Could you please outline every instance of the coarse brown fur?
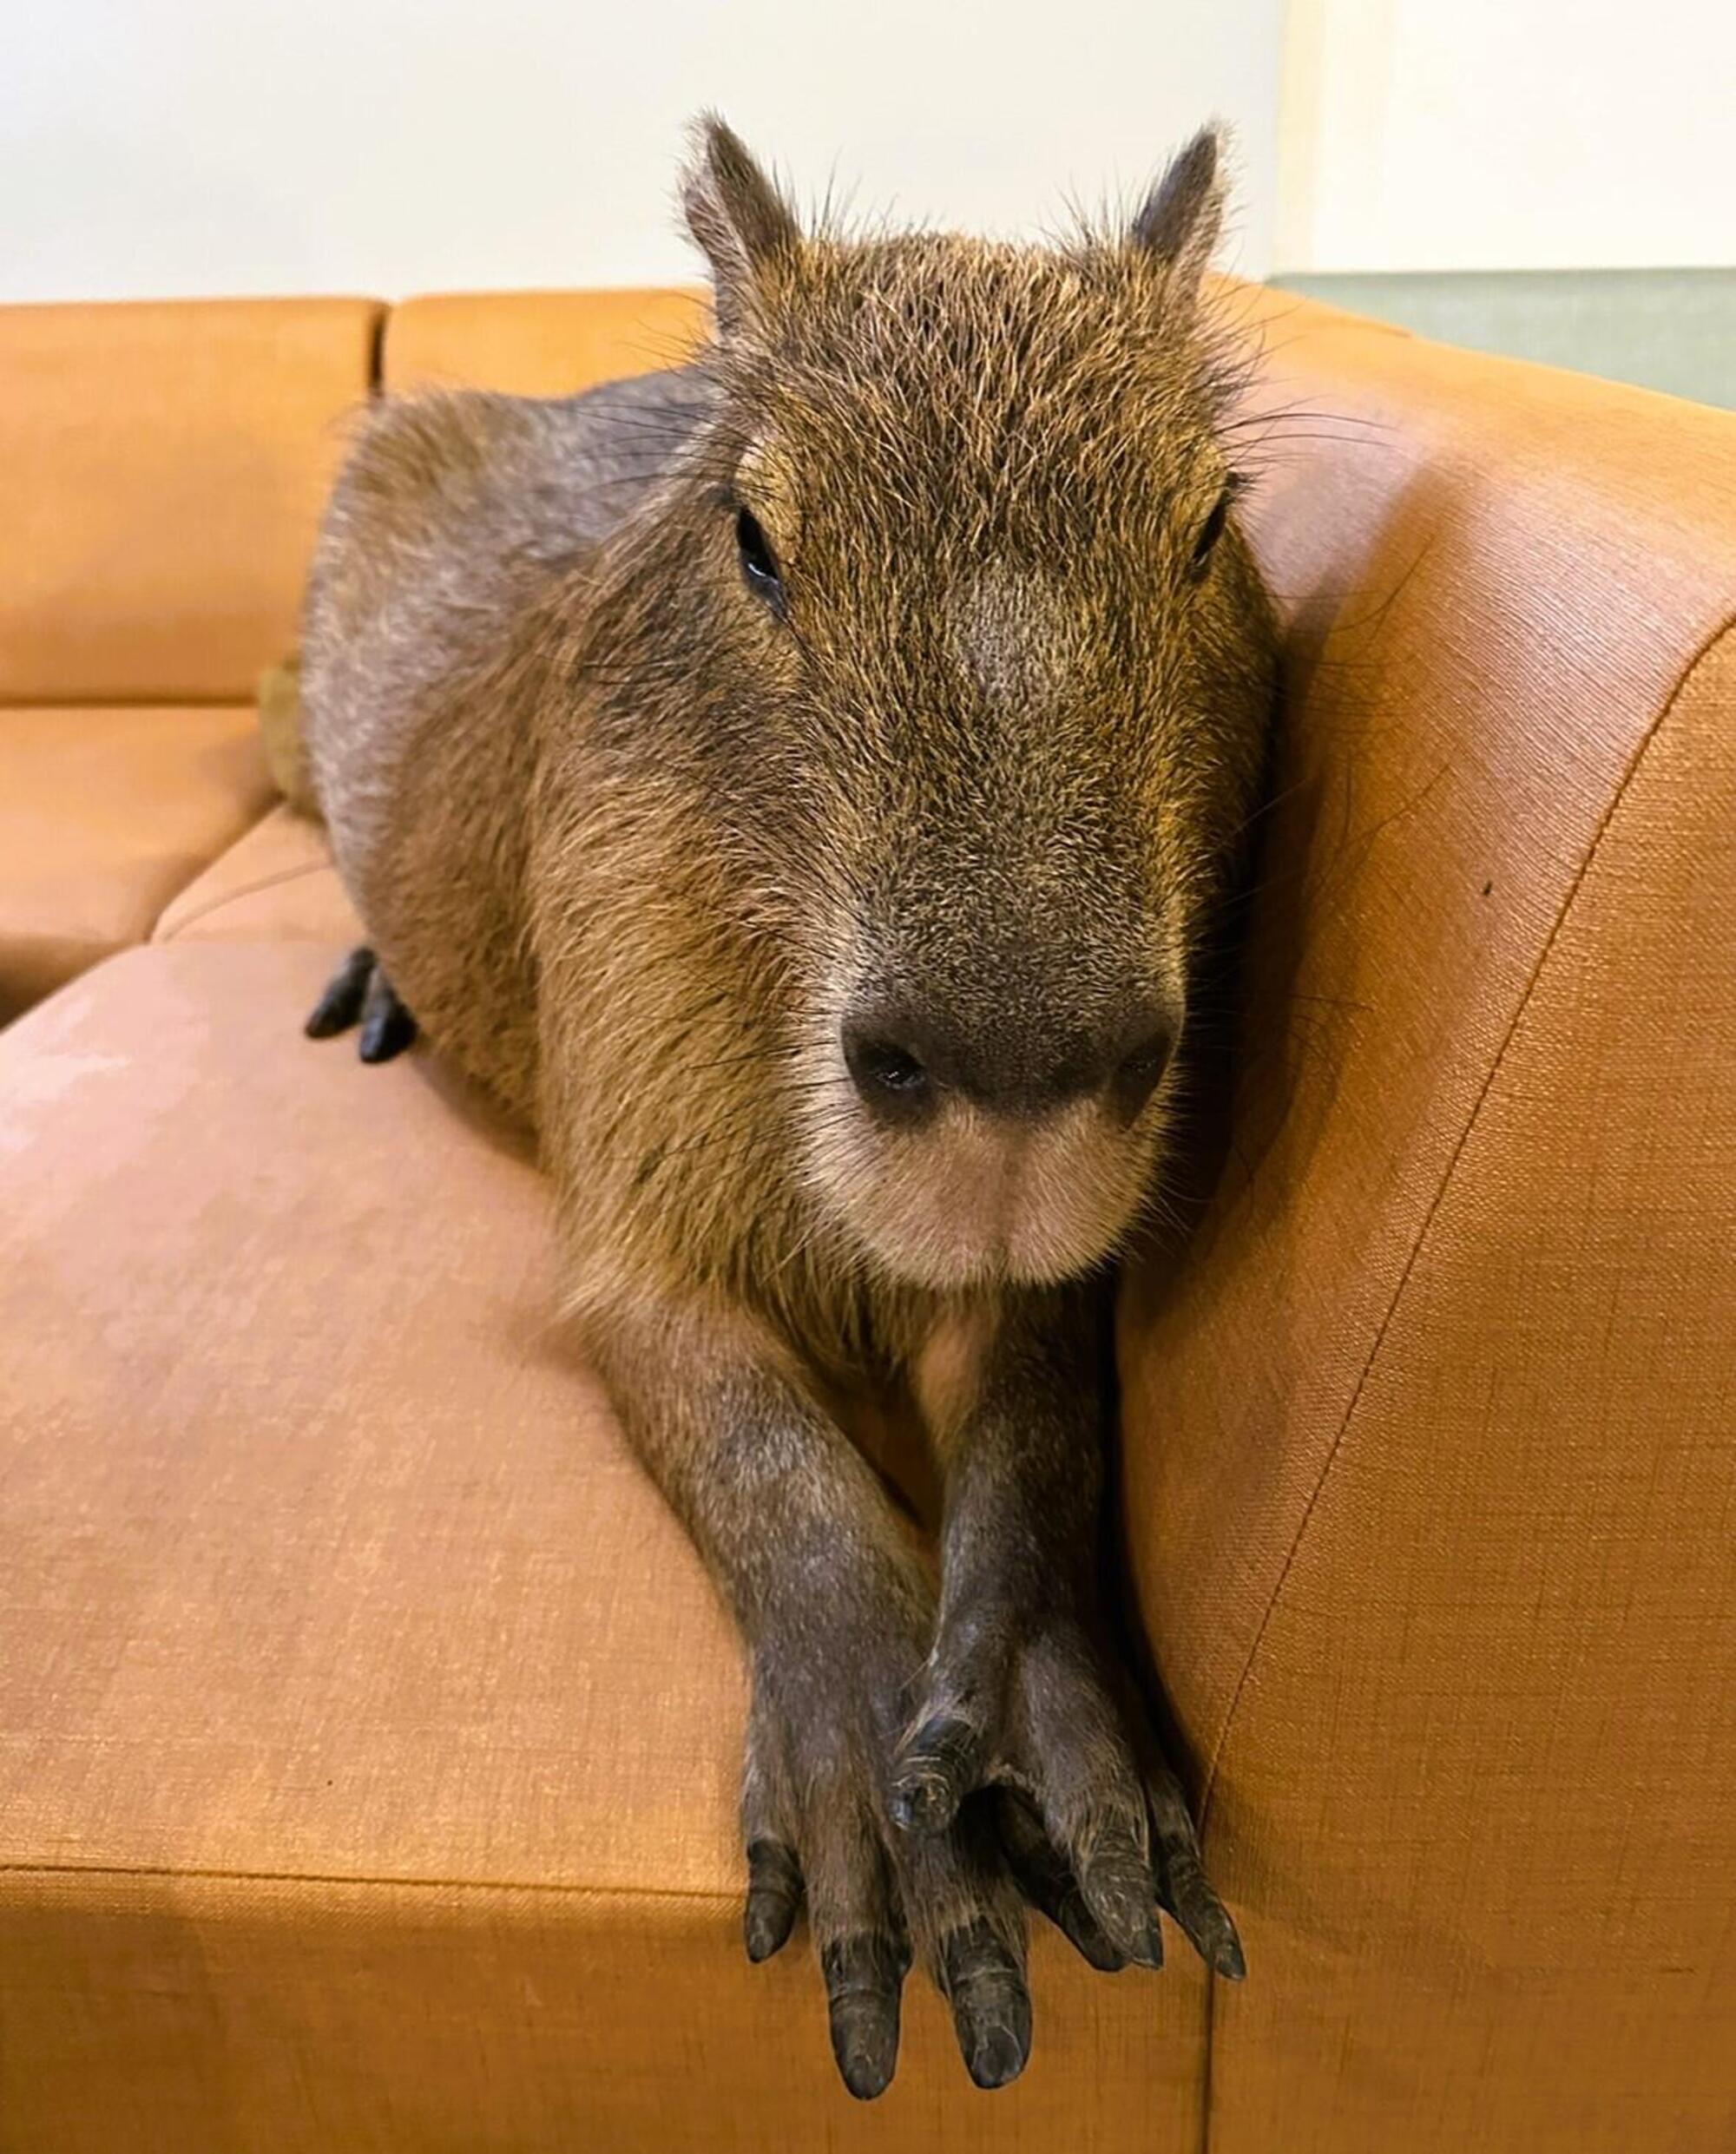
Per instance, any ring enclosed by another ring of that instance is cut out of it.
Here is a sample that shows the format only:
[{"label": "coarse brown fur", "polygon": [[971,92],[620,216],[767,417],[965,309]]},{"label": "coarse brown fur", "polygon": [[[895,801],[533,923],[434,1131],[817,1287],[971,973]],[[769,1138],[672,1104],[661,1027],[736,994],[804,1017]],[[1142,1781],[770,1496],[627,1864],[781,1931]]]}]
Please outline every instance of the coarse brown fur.
[{"label": "coarse brown fur", "polygon": [[[1138,1225],[1161,1166],[1194,958],[1219,906],[1263,768],[1276,662],[1271,611],[1228,507],[1236,486],[1220,430],[1233,378],[1199,296],[1220,207],[1213,138],[1192,144],[1128,228],[1042,250],[929,235],[807,234],[731,134],[711,123],[687,183],[687,219],[713,267],[718,331],[689,366],[562,401],[463,393],[383,403],[340,477],[315,559],[301,655],[306,751],[339,860],[391,985],[437,1047],[534,1124],[558,1194],[569,1296],[635,1443],[693,1530],[744,1626],[756,1674],[747,1785],[750,1950],[775,1947],[805,1889],[832,1996],[834,2046],[854,2092],[878,2092],[896,2050],[898,1983],[911,1934],[952,2000],[972,2072],[995,2085],[1023,2065],[1029,2019],[1008,1866],[1094,1958],[1154,1957],[1154,1892],[1226,1972],[1240,1962],[1161,1762],[1134,1758],[1106,1665],[1094,1567],[1105,1268]],[[931,1407],[947,1468],[939,1599],[878,1487],[825,1411],[829,1389],[908,1383]],[[998,1837],[972,1790],[993,1783]]]}]

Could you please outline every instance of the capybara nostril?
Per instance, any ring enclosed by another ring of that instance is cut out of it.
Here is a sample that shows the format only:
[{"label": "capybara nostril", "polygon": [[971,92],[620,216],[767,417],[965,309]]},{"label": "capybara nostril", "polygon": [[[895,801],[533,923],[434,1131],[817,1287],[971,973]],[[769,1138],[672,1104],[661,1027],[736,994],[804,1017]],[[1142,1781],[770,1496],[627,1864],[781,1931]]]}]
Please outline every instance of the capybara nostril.
[{"label": "capybara nostril", "polygon": [[1142,1032],[1121,1057],[1110,1079],[1109,1093],[1117,1110],[1130,1122],[1141,1112],[1160,1083],[1173,1057],[1176,1037],[1174,1027],[1166,1021],[1160,1021]]},{"label": "capybara nostril", "polygon": [[858,1089],[870,1107],[908,1117],[927,1104],[935,1089],[930,1070],[914,1049],[874,1023],[846,1021],[841,1035],[845,1060]]}]

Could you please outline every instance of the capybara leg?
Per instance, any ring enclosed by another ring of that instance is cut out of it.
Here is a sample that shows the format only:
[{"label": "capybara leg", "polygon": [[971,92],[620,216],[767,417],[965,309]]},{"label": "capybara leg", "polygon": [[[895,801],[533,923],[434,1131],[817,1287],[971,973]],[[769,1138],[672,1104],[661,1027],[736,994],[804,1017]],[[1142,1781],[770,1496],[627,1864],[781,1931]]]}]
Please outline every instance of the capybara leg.
[{"label": "capybara leg", "polygon": [[947,1830],[983,1790],[1012,1790],[998,1820],[1005,1852],[1027,1895],[1095,1966],[1161,1963],[1157,1908],[1166,1908],[1210,1967],[1233,1980],[1244,1971],[1235,1927],[1207,1878],[1185,1799],[1129,1678],[1118,1663],[1098,1585],[1103,1423],[1108,1414],[1108,1301],[1103,1286],[1092,1282],[1009,1301],[992,1331],[977,1338],[970,1367],[956,1355],[936,1437],[947,1461],[939,1621],[892,1763],[891,1813],[914,1837]]}]

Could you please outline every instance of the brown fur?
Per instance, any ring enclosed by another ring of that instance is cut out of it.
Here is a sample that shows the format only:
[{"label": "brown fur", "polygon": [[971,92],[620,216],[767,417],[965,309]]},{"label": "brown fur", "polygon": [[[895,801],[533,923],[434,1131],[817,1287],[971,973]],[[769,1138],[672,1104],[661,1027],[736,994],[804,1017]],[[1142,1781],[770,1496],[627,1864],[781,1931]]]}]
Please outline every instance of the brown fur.
[{"label": "brown fur", "polygon": [[[1214,144],[1202,136],[1123,233],[1042,251],[942,237],[806,234],[732,135],[713,122],[687,184],[687,219],[713,266],[719,333],[687,368],[559,403],[470,394],[386,402],[372,418],[333,496],[311,581],[302,658],[307,753],[340,864],[391,982],[435,1043],[536,1126],[564,1229],[568,1291],[636,1445],[688,1522],[744,1625],[757,1679],[746,1811],[754,1856],[748,1938],[779,1941],[805,1880],[847,2081],[873,2092],[890,2072],[906,1930],[950,1992],[972,2072],[994,2085],[1023,2062],[1023,1947],[1003,1862],[1089,1952],[1150,1958],[1154,1889],[1231,1966],[1162,1768],[1141,1788],[1105,1673],[1091,1558],[1097,1507],[1101,1288],[1088,1285],[1137,1225],[1161,1164],[1175,1074],[1116,1110],[1122,1071],[1129,1011],[1173,1036],[1260,777],[1273,689],[1272,620],[1233,518],[1200,562],[1201,534],[1235,486],[1219,428],[1233,380],[1199,299],[1220,209]],[[823,1409],[828,1385],[906,1382],[945,1401],[947,1488],[939,1604],[879,1490]],[[963,1074],[916,1123],[865,1106],[839,1041],[863,1011],[944,1039]],[[757,519],[783,573],[774,604],[746,584],[736,539],[742,509]],[[965,1795],[984,1779],[1023,1790],[992,1846]]]}]

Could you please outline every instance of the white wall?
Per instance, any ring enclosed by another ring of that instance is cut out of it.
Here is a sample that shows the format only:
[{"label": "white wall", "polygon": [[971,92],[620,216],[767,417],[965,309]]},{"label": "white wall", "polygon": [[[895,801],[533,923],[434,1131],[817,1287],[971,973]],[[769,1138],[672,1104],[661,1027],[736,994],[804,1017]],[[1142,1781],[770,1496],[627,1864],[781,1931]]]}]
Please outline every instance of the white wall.
[{"label": "white wall", "polygon": [[1281,270],[1354,271],[1729,265],[1736,261],[1736,6],[1732,0],[1289,0],[1275,264]]},{"label": "white wall", "polygon": [[1132,191],[1209,114],[1238,123],[1244,189],[1236,260],[1253,274],[1268,267],[1274,198],[1282,0],[47,0],[9,10],[0,48],[0,299],[350,290],[391,297],[415,290],[690,278],[694,260],[675,233],[671,188],[686,117],[713,103],[810,198],[836,173],[864,207],[977,228],[1038,231],[1069,189],[1094,203],[1111,184]]}]

